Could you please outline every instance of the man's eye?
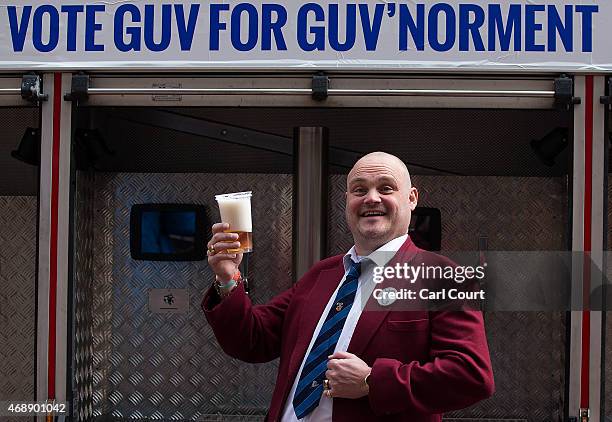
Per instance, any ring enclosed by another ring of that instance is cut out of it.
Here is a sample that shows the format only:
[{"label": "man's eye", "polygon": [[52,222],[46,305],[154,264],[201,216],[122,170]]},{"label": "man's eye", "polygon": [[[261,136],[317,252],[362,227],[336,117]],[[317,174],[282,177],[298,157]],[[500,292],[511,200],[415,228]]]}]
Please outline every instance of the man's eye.
[{"label": "man's eye", "polygon": [[365,194],[366,190],[362,188],[355,188],[354,190],[353,188],[353,193],[357,195],[361,195]]},{"label": "man's eye", "polygon": [[394,190],[394,188],[390,186],[385,186],[380,189],[381,192],[393,192]]}]

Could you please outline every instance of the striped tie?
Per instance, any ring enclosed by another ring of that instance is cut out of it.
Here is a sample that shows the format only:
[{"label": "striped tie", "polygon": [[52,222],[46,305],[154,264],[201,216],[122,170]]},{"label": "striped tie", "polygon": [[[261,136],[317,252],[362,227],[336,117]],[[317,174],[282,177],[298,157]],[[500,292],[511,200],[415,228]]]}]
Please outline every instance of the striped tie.
[{"label": "striped tie", "polygon": [[361,263],[352,262],[344,281],[333,301],[331,308],[308,355],[300,376],[293,400],[293,405],[297,418],[300,419],[304,417],[317,407],[323,392],[323,382],[327,368],[327,357],[333,353],[354,300],[358,285],[358,280],[361,270]]}]

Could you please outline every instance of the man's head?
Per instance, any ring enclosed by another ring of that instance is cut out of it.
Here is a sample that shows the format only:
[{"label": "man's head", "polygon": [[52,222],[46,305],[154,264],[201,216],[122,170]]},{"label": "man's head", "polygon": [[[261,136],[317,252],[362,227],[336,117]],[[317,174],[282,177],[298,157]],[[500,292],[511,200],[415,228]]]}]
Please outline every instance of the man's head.
[{"label": "man's head", "polygon": [[412,187],[408,170],[404,163],[396,156],[382,152],[373,152],[359,159],[348,174],[347,181],[346,204],[346,220],[354,238],[356,248],[359,255],[365,255],[370,253],[391,240],[407,233],[410,222],[411,213],[417,205],[418,193],[416,189]]}]

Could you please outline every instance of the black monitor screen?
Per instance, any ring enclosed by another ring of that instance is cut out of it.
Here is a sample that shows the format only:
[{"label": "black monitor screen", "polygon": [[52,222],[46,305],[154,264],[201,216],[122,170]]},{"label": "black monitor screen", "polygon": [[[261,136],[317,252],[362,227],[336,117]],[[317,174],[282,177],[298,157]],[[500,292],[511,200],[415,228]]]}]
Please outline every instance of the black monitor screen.
[{"label": "black monitor screen", "polygon": [[131,225],[131,254],[134,259],[175,261],[176,260],[198,260],[204,258],[203,248],[204,238],[203,228],[205,224],[203,220],[205,215],[202,208],[196,205],[178,204],[140,204],[132,206]]},{"label": "black monitor screen", "polygon": [[141,249],[143,253],[181,253],[193,251],[195,246],[196,215],[195,212],[182,212],[178,211],[174,212],[148,211],[142,213],[141,220]]}]

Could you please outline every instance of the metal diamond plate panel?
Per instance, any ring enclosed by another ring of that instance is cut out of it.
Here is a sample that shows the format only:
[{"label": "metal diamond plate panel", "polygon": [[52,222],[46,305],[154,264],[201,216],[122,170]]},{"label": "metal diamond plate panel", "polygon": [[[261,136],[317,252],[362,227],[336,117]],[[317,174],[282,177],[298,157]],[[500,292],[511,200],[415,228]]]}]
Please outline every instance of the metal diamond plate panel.
[{"label": "metal diamond plate panel", "polygon": [[[267,410],[277,371],[277,364],[251,365],[228,358],[219,347],[201,311],[200,304],[204,292],[213,280],[212,272],[207,268],[206,262],[147,262],[131,260],[129,248],[129,218],[131,204],[147,202],[179,202],[204,204],[211,221],[218,221],[218,213],[214,199],[215,194],[253,189],[254,252],[251,260],[252,300],[260,304],[291,285],[291,235],[292,177],[288,175],[168,174],[123,174],[97,173],[95,180],[95,194],[93,210],[93,276],[90,285],[87,277],[80,278],[82,297],[81,306],[90,306],[91,312],[81,310],[80,324],[92,326],[76,328],[85,337],[91,333],[91,342],[83,341],[80,346],[82,356],[80,394],[86,402],[91,394],[93,417],[207,420],[233,415],[243,418],[250,416],[260,419]],[[185,288],[190,292],[190,308],[187,314],[151,314],[147,308],[148,290],[155,288]],[[89,231],[88,223],[77,224],[78,230]],[[91,384],[87,366],[91,356]],[[86,269],[89,261],[85,258],[79,261]],[[82,207],[85,220],[91,210]],[[88,412],[84,409],[82,419],[87,419]],[[87,244],[88,236],[84,235],[80,238]]]},{"label": "metal diamond plate panel", "polygon": [[392,152],[408,162],[464,175],[551,176],[567,172],[567,149],[555,160],[557,164],[552,167],[541,164],[528,143],[533,139],[539,139],[557,127],[570,127],[572,120],[572,113],[552,110],[438,109],[415,109],[397,108],[393,109],[301,108],[216,108],[190,108],[174,109],[176,112],[291,138],[295,126],[323,126],[329,128],[330,146],[365,153],[375,149]]},{"label": "metal diamond plate panel", "polygon": [[[289,144],[295,127],[316,125],[329,128],[329,146],[362,153],[376,149],[391,151],[408,162],[460,175],[554,176],[566,174],[568,166],[568,147],[561,153],[553,167],[548,167],[540,162],[530,145],[531,139],[540,139],[557,127],[571,127],[571,113],[545,110],[405,109],[290,108],[213,107],[168,109],[172,112],[223,124],[255,130],[287,137]],[[131,123],[119,118],[107,116],[101,110],[98,123],[111,149],[117,152],[116,156],[101,156],[98,165],[102,171],[209,172],[223,172],[230,168],[240,168],[249,173],[291,173],[291,157],[268,151],[257,151],[258,159],[253,161],[250,148],[216,140],[180,133],[180,126],[175,131]],[[210,151],[220,149],[227,153],[212,162],[198,159]],[[346,172],[346,169],[332,166],[332,172]],[[127,113],[119,109],[118,113]]]},{"label": "metal diamond plate panel", "polygon": [[35,305],[36,301],[35,286],[37,198],[29,196],[0,196],[0,283],[1,287],[0,292],[0,396],[2,400],[34,400],[35,344]]},{"label": "metal diamond plate panel", "polygon": [[38,188],[37,183],[37,168],[16,159],[11,156],[11,151],[16,150],[27,127],[38,127],[39,123],[39,113],[37,107],[12,108],[0,107],[0,169],[2,169],[2,177],[0,177],[0,195],[7,196],[33,196],[37,195]]},{"label": "metal diamond plate panel", "polygon": [[75,205],[76,212],[75,219],[76,228],[75,232],[74,271],[75,288],[74,303],[75,332],[73,362],[74,371],[73,375],[75,388],[74,413],[78,420],[86,420],[93,416],[93,392],[92,388],[94,380],[93,341],[93,289],[94,277],[93,270],[94,248],[94,174],[87,172],[78,172]]},{"label": "metal diamond plate panel", "polygon": [[[162,173],[191,171],[195,172],[222,173],[232,169],[242,169],[246,173],[292,173],[292,157],[275,152],[261,149],[256,150],[257,159],[253,159],[253,149],[248,147],[183,133],[167,129],[149,126],[110,117],[101,121],[105,139],[112,150],[117,151],[114,156],[101,156],[97,167],[103,171],[144,172],[158,172]],[[212,160],[203,160],[211,151],[222,151],[225,153]],[[291,137],[286,142],[291,145]]]},{"label": "metal diamond plate panel", "polygon": [[[478,236],[488,236],[490,250],[562,250],[566,248],[567,206],[566,178],[527,178],[436,176],[415,176],[412,183],[420,190],[419,205],[440,208],[442,216],[442,252],[476,250]],[[472,418],[524,419],[531,422],[561,421],[563,412],[565,356],[565,318],[562,313],[526,312],[490,312],[485,315],[488,340],[495,375],[496,393],[492,398],[462,411],[449,413],[447,417]],[[340,204],[329,209],[328,230],[328,253],[333,254],[346,252],[353,243],[344,219],[344,198],[346,175],[333,175],[330,180],[330,204]]]},{"label": "metal diamond plate panel", "polygon": [[[565,178],[501,177],[432,176],[413,175],[411,180],[419,192],[419,205],[439,208],[442,216],[442,251],[471,251],[477,248],[479,236],[487,236],[490,250],[522,251],[531,250],[565,250],[567,234],[567,191]],[[352,239],[345,221],[344,210],[346,183],[346,175],[333,175],[330,179],[330,204],[342,204],[329,209],[328,254],[345,253],[352,245]]]}]

